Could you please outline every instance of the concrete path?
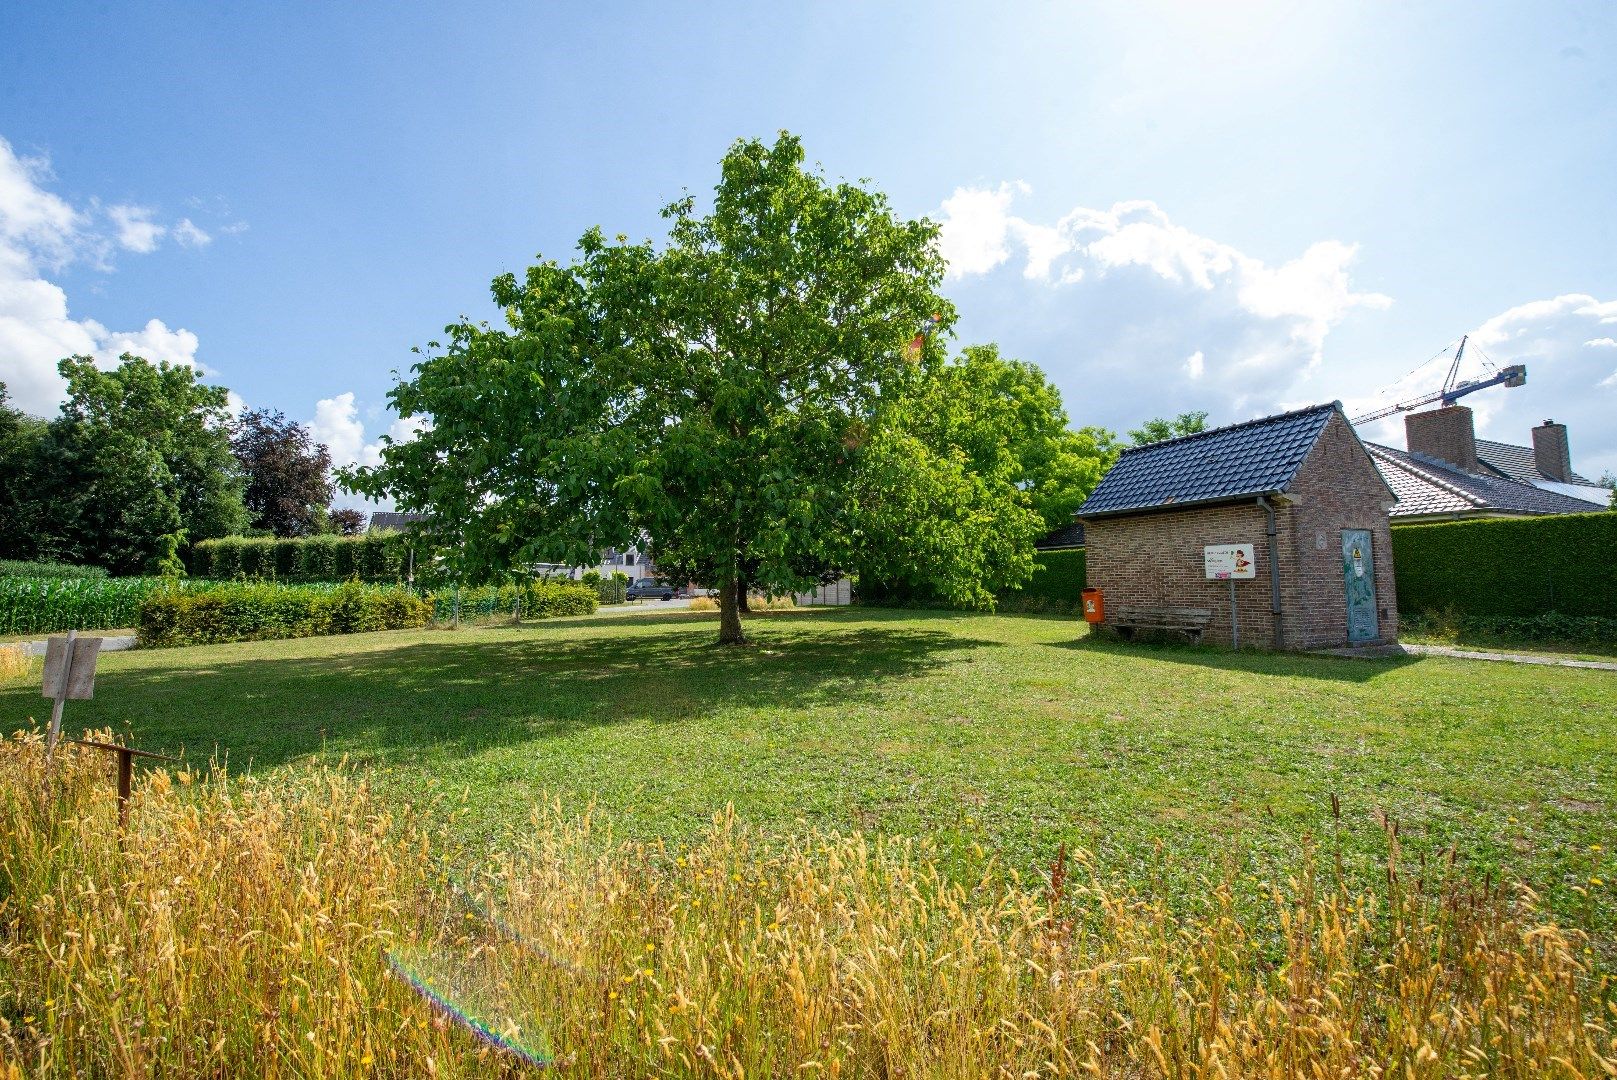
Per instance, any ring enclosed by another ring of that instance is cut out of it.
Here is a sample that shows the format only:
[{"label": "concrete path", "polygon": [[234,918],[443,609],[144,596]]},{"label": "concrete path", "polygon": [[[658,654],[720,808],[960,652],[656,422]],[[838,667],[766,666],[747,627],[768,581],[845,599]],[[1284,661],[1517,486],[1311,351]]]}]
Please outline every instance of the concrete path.
[{"label": "concrete path", "polygon": [[1617,671],[1617,661],[1592,661],[1558,657],[1544,654],[1531,654],[1483,651],[1436,645],[1406,644],[1401,647],[1409,654],[1439,656],[1488,661]]},{"label": "concrete path", "polygon": [[[119,651],[131,649],[135,646],[136,639],[134,635],[100,635],[102,639],[101,652]],[[23,645],[25,654],[31,656],[41,656],[45,654],[47,644],[46,639],[13,643]],[[91,632],[79,635],[85,637],[99,636]]]},{"label": "concrete path", "polygon": [[597,609],[596,615],[630,615],[640,613],[649,613],[688,610],[690,605],[690,598],[678,598],[668,601],[647,600],[643,602],[604,606]]}]

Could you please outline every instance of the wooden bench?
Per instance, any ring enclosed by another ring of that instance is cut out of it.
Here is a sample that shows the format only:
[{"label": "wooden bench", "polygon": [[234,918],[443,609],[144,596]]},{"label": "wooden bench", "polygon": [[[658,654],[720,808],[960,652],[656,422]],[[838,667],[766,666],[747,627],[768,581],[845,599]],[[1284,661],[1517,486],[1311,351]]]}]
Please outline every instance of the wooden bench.
[{"label": "wooden bench", "polygon": [[1125,640],[1131,640],[1137,631],[1184,633],[1191,642],[1198,643],[1212,616],[1211,609],[1174,607],[1123,606],[1107,609],[1105,623],[1118,631]]}]

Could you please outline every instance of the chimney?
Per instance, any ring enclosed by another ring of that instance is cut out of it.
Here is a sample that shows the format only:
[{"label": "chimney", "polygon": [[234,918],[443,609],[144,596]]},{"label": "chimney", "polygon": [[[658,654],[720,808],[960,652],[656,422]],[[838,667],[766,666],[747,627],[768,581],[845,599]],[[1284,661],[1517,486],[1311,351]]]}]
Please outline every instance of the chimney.
[{"label": "chimney", "polygon": [[1547,419],[1542,425],[1532,429],[1534,455],[1538,470],[1549,479],[1562,482],[1570,482],[1572,475],[1569,446],[1566,426]]},{"label": "chimney", "polygon": [[1406,441],[1409,452],[1434,458],[1467,472],[1480,474],[1481,468],[1476,451],[1472,410],[1465,406],[1451,405],[1433,410],[1406,414]]}]

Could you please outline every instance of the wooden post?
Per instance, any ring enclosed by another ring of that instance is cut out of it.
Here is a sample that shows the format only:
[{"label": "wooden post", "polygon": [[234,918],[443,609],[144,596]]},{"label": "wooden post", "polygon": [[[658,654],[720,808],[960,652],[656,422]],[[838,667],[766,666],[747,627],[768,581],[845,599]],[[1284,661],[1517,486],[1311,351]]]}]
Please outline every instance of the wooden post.
[{"label": "wooden post", "polygon": [[1238,650],[1240,644],[1238,618],[1236,604],[1236,593],[1235,580],[1233,576],[1229,578],[1232,629],[1232,647]]},{"label": "wooden post", "polygon": [[54,695],[47,745],[47,758],[52,754],[59,738],[71,668],[73,648],[76,637],[76,630],[71,629],[67,632],[66,667],[62,672],[60,682]]},{"label": "wooden post", "polygon": [[132,789],[133,759],[137,756],[176,763],[180,759],[112,743],[76,739],[70,741],[81,746],[117,754],[118,841],[121,849],[128,826]]}]

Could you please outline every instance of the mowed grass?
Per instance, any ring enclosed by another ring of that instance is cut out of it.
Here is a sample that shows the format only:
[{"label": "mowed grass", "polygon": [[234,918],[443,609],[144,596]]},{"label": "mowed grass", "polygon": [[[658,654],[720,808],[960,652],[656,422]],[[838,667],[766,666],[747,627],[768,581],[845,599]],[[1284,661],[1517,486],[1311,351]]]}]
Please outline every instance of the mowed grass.
[{"label": "mowed grass", "polygon": [[[478,852],[528,828],[536,805],[556,796],[577,812],[594,803],[620,836],[692,840],[729,804],[742,822],[782,834],[815,826],[927,837],[964,876],[990,857],[1025,877],[1042,871],[1062,844],[1093,851],[1102,870],[1192,907],[1223,877],[1244,890],[1288,874],[1308,843],[1364,882],[1384,873],[1383,816],[1397,822],[1406,875],[1451,849],[1474,876],[1516,874],[1567,923],[1589,930],[1608,958],[1617,946],[1617,673],[1436,659],[1377,661],[1093,643],[1073,619],[845,609],[766,614],[749,620],[754,648],[717,649],[713,615],[582,618],[503,627],[393,633],[110,654],[102,658],[94,701],[69,703],[68,728],[112,727],[137,746],[262,772],[310,758],[347,759],[390,797],[452,805],[454,835]],[[35,686],[0,687],[0,708],[14,727],[49,714]]]}]

